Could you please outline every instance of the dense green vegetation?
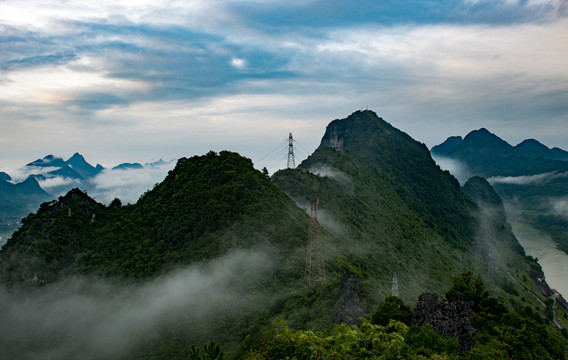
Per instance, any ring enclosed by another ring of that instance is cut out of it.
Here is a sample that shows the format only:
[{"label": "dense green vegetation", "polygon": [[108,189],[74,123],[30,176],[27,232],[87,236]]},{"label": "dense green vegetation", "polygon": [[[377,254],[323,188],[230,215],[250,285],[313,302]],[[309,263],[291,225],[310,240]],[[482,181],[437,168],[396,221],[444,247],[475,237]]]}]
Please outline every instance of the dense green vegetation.
[{"label": "dense green vegetation", "polygon": [[[440,292],[449,285],[447,275],[471,269],[495,278],[490,283],[491,288],[499,288],[499,282],[506,282],[506,268],[522,269],[523,255],[518,253],[511,242],[516,242],[509,229],[504,226],[504,213],[488,225],[485,234],[480,233],[482,221],[484,226],[486,217],[472,199],[480,194],[473,192],[469,196],[462,191],[456,179],[435,164],[424,145],[417,142],[379,118],[371,111],[355,112],[346,119],[333,121],[328,127],[319,148],[296,169],[281,170],[273,175],[273,181],[302,206],[307,206],[309,196],[318,195],[320,207],[320,222],[329,232],[324,242],[326,257],[332,271],[354,273],[362,278],[363,300],[370,312],[388,294],[393,272],[397,273],[401,297],[406,301],[415,302],[421,292],[428,291]],[[499,249],[502,260],[489,269],[484,263],[488,258],[479,250],[489,241]]]},{"label": "dense green vegetation", "polygon": [[[319,331],[293,330],[282,321],[276,321],[264,329],[262,345],[248,353],[245,359],[399,359],[489,359],[562,359],[566,357],[566,339],[532,320],[510,312],[494,298],[490,297],[486,291],[482,280],[474,277],[471,272],[466,272],[452,277],[452,287],[445,293],[449,301],[459,297],[472,302],[475,311],[470,319],[477,330],[473,346],[466,351],[461,351],[456,338],[443,336],[436,333],[429,323],[424,326],[410,325],[409,307],[396,297],[387,297],[373,318],[380,318],[381,324],[374,324],[364,321],[360,326],[343,324],[337,325],[327,331]],[[401,309],[404,314],[408,321],[401,321]]]},{"label": "dense green vegetation", "polygon": [[10,283],[19,281],[14,276],[30,279],[36,276],[42,281],[49,282],[70,274],[96,274],[106,277],[147,278],[174,266],[211,258],[234,248],[250,248],[270,245],[280,250],[291,249],[301,245],[307,235],[307,217],[282,191],[275,187],[265,175],[253,169],[251,161],[234,153],[224,152],[218,154],[211,152],[205,156],[179,160],[177,167],[171,171],[166,179],[142,196],[137,204],[123,207],[118,199],[106,207],[95,202],[79,190],[74,190],[56,202],[44,203],[36,214],[32,214],[23,220],[24,225],[8,242],[1,252],[4,281]]},{"label": "dense green vegetation", "polygon": [[[456,357],[454,340],[442,339],[427,327],[419,328],[389,321],[393,318],[409,323],[407,303],[415,303],[422,292],[443,292],[452,285],[448,275],[474,269],[484,279],[488,293],[504,305],[504,315],[511,309],[521,309],[539,320],[544,312],[535,298],[524,289],[532,287],[526,266],[527,259],[506,224],[502,202],[484,179],[473,180],[462,189],[456,179],[435,164],[424,145],[415,141],[369,111],[358,111],[347,118],[330,123],[318,149],[296,169],[279,170],[271,179],[264,173],[254,169],[250,160],[228,151],[181,159],[167,177],[132,205],[123,206],[118,198],[106,207],[76,189],[55,201],[43,204],[35,214],[31,214],[0,252],[1,282],[16,289],[22,285],[33,292],[70,276],[94,276],[129,285],[158,280],[189,264],[205,264],[240,249],[260,250],[271,266],[248,279],[233,278],[241,303],[237,311],[220,311],[202,318],[177,313],[167,327],[156,329],[148,343],[135,351],[132,357],[146,359],[202,357],[192,345],[202,346],[212,340],[220,344],[228,358],[296,356],[302,358],[319,346],[322,356],[409,356],[432,358]],[[313,195],[319,198],[320,237],[325,257],[326,280],[309,288],[303,278],[309,218],[305,211]],[[354,274],[362,281],[357,295],[367,319],[375,318],[358,326],[334,325],[334,317],[344,303],[340,290],[340,280],[345,273]],[[397,275],[400,298],[384,298],[390,293],[394,271]],[[504,349],[490,342],[479,344],[496,353]],[[281,319],[287,324],[273,326],[275,319]]]}]

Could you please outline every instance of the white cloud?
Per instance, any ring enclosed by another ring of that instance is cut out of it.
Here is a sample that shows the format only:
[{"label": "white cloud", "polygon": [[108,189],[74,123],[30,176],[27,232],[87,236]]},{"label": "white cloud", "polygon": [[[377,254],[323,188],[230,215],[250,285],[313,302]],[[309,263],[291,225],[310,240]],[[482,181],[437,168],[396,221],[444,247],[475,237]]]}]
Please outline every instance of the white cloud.
[{"label": "white cloud", "polygon": [[152,188],[155,184],[163,181],[169,170],[173,169],[175,165],[175,161],[171,161],[156,166],[146,167],[142,169],[122,169],[118,170],[106,169],[97,175],[91,182],[93,188],[89,190],[89,194],[98,201],[107,204],[111,202],[114,198],[119,198],[124,203],[135,203],[144,192]]},{"label": "white cloud", "polygon": [[238,69],[242,69],[246,67],[247,63],[245,59],[237,58],[233,57],[230,62],[232,66]]},{"label": "white cloud", "polygon": [[463,185],[472,175],[470,170],[466,164],[458,160],[450,158],[445,157],[435,156],[433,158],[438,166],[443,170],[447,170]]},{"label": "white cloud", "polygon": [[64,177],[55,177],[51,178],[47,178],[43,180],[37,181],[42,189],[49,193],[51,193],[53,189],[63,187],[67,188],[71,188],[76,186],[80,184],[80,180]]},{"label": "white cloud", "polygon": [[[39,175],[48,176],[47,174],[52,171],[55,171],[61,169],[58,167],[52,167],[30,166],[25,167],[10,169],[2,170],[9,174],[12,178],[12,183],[18,183],[23,181],[27,179],[31,175]],[[29,159],[28,162],[29,162],[35,159]]]},{"label": "white cloud", "polygon": [[[9,82],[0,88],[0,101],[15,102],[33,104],[61,105],[74,100],[82,93],[93,92],[100,92],[109,95],[124,95],[131,92],[146,91],[150,89],[150,85],[140,81],[108,78],[104,73],[83,72],[71,70],[68,66],[60,66],[56,68],[41,68],[10,72],[7,76]],[[84,58],[80,63],[85,64]]]},{"label": "white cloud", "polygon": [[514,177],[510,176],[504,177],[505,176],[492,177],[487,179],[491,185],[498,184],[504,184],[527,185],[543,185],[550,181],[555,180],[553,179],[568,177],[568,172],[561,173],[555,172],[548,172],[550,173],[545,173],[534,175],[518,176]]}]

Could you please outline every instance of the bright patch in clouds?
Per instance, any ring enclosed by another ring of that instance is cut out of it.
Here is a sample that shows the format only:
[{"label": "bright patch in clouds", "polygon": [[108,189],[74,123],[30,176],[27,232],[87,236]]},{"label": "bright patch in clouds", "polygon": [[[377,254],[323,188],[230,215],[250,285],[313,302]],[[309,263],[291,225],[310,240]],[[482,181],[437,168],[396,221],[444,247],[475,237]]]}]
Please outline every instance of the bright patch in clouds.
[{"label": "bright patch in clouds", "polygon": [[5,101],[60,105],[74,100],[76,95],[86,92],[103,92],[109,94],[122,95],[131,92],[147,90],[151,87],[143,82],[121,79],[115,79],[107,77],[102,73],[98,73],[75,71],[65,67],[61,67],[53,69],[39,69],[15,71],[8,74],[6,83],[0,87],[0,101]]},{"label": "bright patch in clouds", "polygon": [[[136,1],[132,0],[72,1],[7,1],[0,2],[0,155],[0,167],[29,161],[27,153],[76,152],[111,160],[114,155],[132,162],[132,152],[142,158],[190,156],[211,150],[236,150],[255,160],[275,145],[266,140],[310,129],[302,136],[315,148],[328,122],[367,107],[416,139],[430,146],[440,143],[450,136],[483,127],[520,141],[531,136],[552,147],[568,148],[568,76],[565,65],[568,61],[568,12],[565,2],[558,0],[501,1],[469,0],[453,2],[352,2],[305,0],[283,2],[267,1]],[[317,16],[325,8],[335,8],[341,11]]]},{"label": "bright patch in clouds", "polygon": [[231,65],[238,69],[242,69],[242,68],[246,67],[246,60],[238,58],[232,58],[231,61]]}]

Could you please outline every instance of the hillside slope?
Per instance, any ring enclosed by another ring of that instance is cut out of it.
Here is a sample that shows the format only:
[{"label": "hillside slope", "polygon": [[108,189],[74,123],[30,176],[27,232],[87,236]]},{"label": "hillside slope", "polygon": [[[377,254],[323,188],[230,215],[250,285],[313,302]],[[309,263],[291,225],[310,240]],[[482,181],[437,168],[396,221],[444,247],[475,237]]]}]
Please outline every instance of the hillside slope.
[{"label": "hillside slope", "polygon": [[[371,111],[359,111],[344,119],[334,121],[329,124],[318,149],[295,169],[282,170],[274,174],[271,179],[302,206],[306,207],[310,196],[316,195],[319,199],[322,226],[329,231],[324,241],[325,255],[329,270],[339,274],[347,271],[362,277],[363,303],[372,308],[390,292],[393,273],[397,275],[400,297],[414,303],[422,291],[440,292],[449,286],[447,275],[469,269],[481,274],[496,292],[501,292],[500,287],[510,281],[506,276],[507,270],[523,273],[524,255],[518,249],[518,243],[504,222],[504,215],[488,226],[480,205],[462,191],[457,180],[447,172],[440,169],[432,159],[426,147],[390,125]],[[488,258],[479,250],[484,246],[480,240],[489,237],[496,243],[504,242],[502,257],[507,260],[490,267],[485,262]]]},{"label": "hillside slope", "polygon": [[[215,305],[212,316],[194,315],[189,305],[179,306],[180,311],[167,315],[169,326],[148,329],[152,340],[128,353],[105,358],[177,358],[188,353],[191,344],[216,339],[231,355],[240,356],[249,348],[261,345],[263,328],[279,317],[296,329],[326,330],[331,327],[342,310],[358,304],[357,314],[369,316],[392,290],[393,273],[397,278],[400,297],[413,304],[424,291],[443,293],[450,287],[450,275],[472,270],[483,277],[491,293],[511,308],[523,308],[541,320],[539,304],[523,287],[531,288],[525,257],[504,221],[502,209],[487,182],[472,183],[463,191],[456,179],[435,164],[426,148],[369,111],[363,111],[329,124],[319,148],[296,169],[278,171],[271,179],[253,167],[250,160],[228,151],[181,159],[164,180],[142,196],[136,204],[125,206],[117,199],[108,206],[101,205],[77,189],[56,201],[43,204],[36,214],[31,214],[0,252],[1,279],[4,284],[32,288],[31,295],[42,293],[37,285],[44,285],[48,293],[71,276],[83,275],[109,279],[124,285],[128,293],[135,284],[142,284],[141,296],[157,296],[159,304],[168,303],[170,297],[154,290],[145,290],[144,284],[164,282],[179,269],[200,264],[221,263],[217,270],[231,280],[229,285],[217,282],[200,283],[204,303],[221,288],[234,290],[239,296],[229,296],[229,304]],[[307,243],[310,236],[318,236],[323,245],[326,279],[309,287],[303,277]],[[229,266],[222,260],[244,249],[252,265],[261,257],[263,266]],[[27,347],[47,348],[66,340],[50,333],[43,339],[22,343]],[[306,214],[312,196],[318,197],[317,222]],[[359,287],[346,296],[344,282],[346,272]],[[310,232],[309,223],[321,223],[319,235]],[[86,293],[100,293],[109,286],[96,286]],[[191,291],[175,287],[173,298],[180,291],[189,298]],[[484,211],[484,202],[494,206],[494,213]],[[201,275],[216,272],[205,267]]]}]

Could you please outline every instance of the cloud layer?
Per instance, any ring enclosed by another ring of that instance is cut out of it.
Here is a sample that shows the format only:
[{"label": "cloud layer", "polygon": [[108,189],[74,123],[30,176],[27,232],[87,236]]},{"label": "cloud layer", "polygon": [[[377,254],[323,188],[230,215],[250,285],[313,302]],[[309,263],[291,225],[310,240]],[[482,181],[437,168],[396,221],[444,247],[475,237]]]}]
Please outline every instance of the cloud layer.
[{"label": "cloud layer", "polygon": [[560,0],[500,1],[469,0],[457,1],[358,1],[354,2],[306,0],[283,1],[196,1],[134,2],[127,0],[96,2],[5,1],[0,4],[0,165],[5,165],[16,157],[35,158],[46,152],[80,152],[111,162],[118,156],[130,162],[158,156],[170,158],[226,149],[236,150],[256,160],[290,131],[314,149],[328,121],[368,106],[393,124],[431,146],[456,133],[464,133],[481,126],[509,136],[509,143],[535,136],[550,146],[568,147],[564,136],[568,111],[568,76],[565,71],[568,16],[566,3]]}]

